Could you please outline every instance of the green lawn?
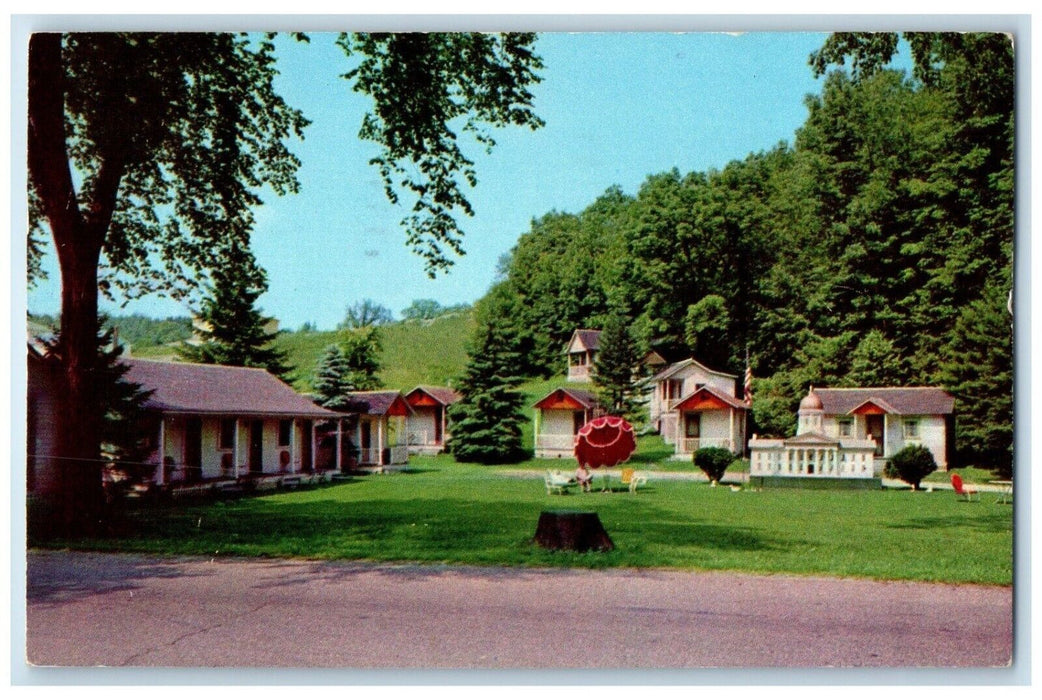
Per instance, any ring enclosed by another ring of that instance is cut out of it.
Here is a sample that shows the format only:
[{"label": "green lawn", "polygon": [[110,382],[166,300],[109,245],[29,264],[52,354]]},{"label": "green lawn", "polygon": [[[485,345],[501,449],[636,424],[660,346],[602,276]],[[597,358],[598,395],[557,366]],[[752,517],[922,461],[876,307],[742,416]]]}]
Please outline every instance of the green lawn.
[{"label": "green lawn", "polygon": [[[209,503],[184,503],[128,510],[121,523],[124,535],[92,541],[31,541],[36,546],[175,554],[259,556],[513,566],[656,567],[1010,585],[1012,580],[1012,508],[984,495],[979,503],[959,502],[951,492],[751,490],[737,492],[699,482],[652,480],[638,493],[576,493],[547,496],[541,478],[542,462],[530,462],[531,476],[513,476],[517,469],[457,465],[448,457],[415,458],[408,473],[365,476],[340,484]],[[580,554],[544,551],[531,543],[540,511],[551,508],[595,510],[617,546],[613,552]]]}]

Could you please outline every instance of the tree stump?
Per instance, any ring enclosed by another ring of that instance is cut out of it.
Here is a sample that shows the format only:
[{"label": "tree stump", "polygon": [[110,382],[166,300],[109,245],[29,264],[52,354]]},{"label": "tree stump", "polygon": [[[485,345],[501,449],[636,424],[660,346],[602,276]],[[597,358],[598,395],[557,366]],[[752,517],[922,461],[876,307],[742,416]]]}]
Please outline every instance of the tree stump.
[{"label": "tree stump", "polygon": [[614,549],[613,542],[603,527],[596,513],[592,512],[568,510],[542,511],[539,519],[534,539],[537,544],[544,548],[555,550],[587,551],[592,549],[607,551]]}]

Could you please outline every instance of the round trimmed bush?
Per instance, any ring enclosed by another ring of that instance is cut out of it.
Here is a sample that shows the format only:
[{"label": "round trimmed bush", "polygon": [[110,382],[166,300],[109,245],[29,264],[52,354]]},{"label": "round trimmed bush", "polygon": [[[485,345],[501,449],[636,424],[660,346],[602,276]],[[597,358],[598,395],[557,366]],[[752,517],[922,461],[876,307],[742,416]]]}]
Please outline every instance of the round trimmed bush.
[{"label": "round trimmed bush", "polygon": [[911,445],[902,449],[887,460],[884,470],[884,475],[889,478],[897,478],[910,484],[914,490],[918,490],[921,480],[938,468],[932,453],[929,449],[920,445]]},{"label": "round trimmed bush", "polygon": [[712,483],[718,483],[723,476],[726,470],[734,460],[734,455],[727,449],[716,447],[705,447],[697,450],[693,456],[694,465],[706,474]]}]

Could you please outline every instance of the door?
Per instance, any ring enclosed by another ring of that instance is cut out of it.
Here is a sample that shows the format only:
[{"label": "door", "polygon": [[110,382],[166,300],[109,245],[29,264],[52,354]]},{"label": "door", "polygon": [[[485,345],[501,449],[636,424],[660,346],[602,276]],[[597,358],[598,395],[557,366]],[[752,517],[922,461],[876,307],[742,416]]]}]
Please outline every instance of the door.
[{"label": "door", "polygon": [[261,420],[253,420],[250,422],[249,469],[250,473],[259,473],[263,472],[263,428],[264,422]]},{"label": "door", "polygon": [[201,479],[202,443],[202,422],[200,417],[189,417],[186,421],[184,452],[183,459],[186,481],[197,481]]},{"label": "door", "polygon": [[434,445],[441,445],[443,438],[442,428],[443,414],[443,410],[441,406],[437,406],[434,410]]},{"label": "door", "polygon": [[301,433],[302,437],[301,444],[301,463],[303,472],[312,472],[312,450],[313,424],[311,420],[303,420],[301,426]]},{"label": "door", "polygon": [[374,461],[370,453],[372,438],[371,422],[363,421],[360,425],[360,463],[365,464],[370,464]]},{"label": "door", "polygon": [[577,435],[582,427],[585,423],[585,413],[582,411],[577,411],[573,413],[573,435]]},{"label": "door", "polygon": [[701,413],[684,413],[684,453],[694,452],[701,447],[700,441],[701,431]]},{"label": "door", "polygon": [[884,416],[880,414],[875,415],[865,415],[866,425],[866,435],[876,441],[875,452],[875,457],[882,457],[884,454]]}]

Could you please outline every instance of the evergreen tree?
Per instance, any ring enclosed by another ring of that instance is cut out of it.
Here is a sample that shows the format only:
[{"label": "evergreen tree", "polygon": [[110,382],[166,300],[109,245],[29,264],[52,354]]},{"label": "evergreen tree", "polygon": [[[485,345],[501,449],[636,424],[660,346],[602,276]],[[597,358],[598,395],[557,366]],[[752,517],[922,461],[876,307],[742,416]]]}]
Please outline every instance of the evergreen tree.
[{"label": "evergreen tree", "polygon": [[347,411],[350,404],[346,394],[356,389],[351,379],[352,371],[346,355],[340,346],[333,344],[328,346],[316,369],[316,378],[314,384],[314,388],[318,398],[317,403],[326,408],[336,411]]},{"label": "evergreen tree", "polygon": [[603,405],[612,415],[624,417],[631,421],[636,420],[640,408],[639,391],[635,377],[635,372],[640,360],[637,345],[630,332],[628,320],[622,315],[616,312],[609,315],[602,329],[593,380]]},{"label": "evergreen tree", "polygon": [[252,255],[248,254],[230,258],[236,262],[214,271],[208,296],[204,298],[199,318],[205,325],[200,331],[204,341],[198,345],[182,345],[178,352],[184,359],[198,363],[263,368],[285,381],[291,369],[286,363],[285,353],[271,346],[278,332],[268,332],[264,327],[273,320],[262,315],[255,305],[258,298],[266,289],[267,285],[262,271],[254,265]]},{"label": "evergreen tree", "polygon": [[348,378],[350,383],[359,391],[367,391],[380,388],[381,383],[377,375],[380,369],[379,356],[382,349],[381,333],[379,328],[375,326],[371,326],[351,331],[342,331],[342,337],[341,346],[349,372]]},{"label": "evergreen tree", "polygon": [[950,341],[945,348],[948,357],[938,371],[935,379],[944,385],[956,398],[956,440],[958,461],[963,465],[976,464],[993,469],[1005,478],[1013,476],[1013,366],[1011,317],[1007,310],[1008,285],[987,288],[983,295],[964,310],[957,322]]},{"label": "evergreen tree", "polygon": [[463,398],[448,408],[448,416],[452,423],[452,437],[448,446],[457,461],[496,464],[519,461],[528,456],[522,445],[522,429],[525,419],[522,412],[524,395],[516,389],[522,378],[515,374],[521,357],[511,349],[511,341],[502,331],[487,323],[482,323],[476,332],[470,352],[469,362],[456,386]]}]

